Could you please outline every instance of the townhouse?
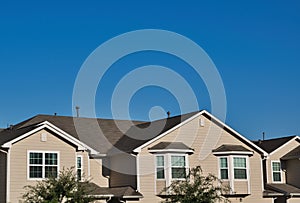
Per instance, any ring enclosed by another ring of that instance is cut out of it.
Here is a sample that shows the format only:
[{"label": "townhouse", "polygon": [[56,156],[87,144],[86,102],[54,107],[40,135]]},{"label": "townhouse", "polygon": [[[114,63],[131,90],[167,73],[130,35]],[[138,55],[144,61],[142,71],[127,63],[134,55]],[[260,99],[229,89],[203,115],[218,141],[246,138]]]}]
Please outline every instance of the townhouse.
[{"label": "townhouse", "polygon": [[61,116],[38,115],[0,132],[0,202],[21,203],[25,185],[34,185],[38,181],[53,175],[57,175],[61,169],[75,167],[79,179],[84,178],[84,174],[91,179],[91,184],[95,189],[92,195],[98,198],[98,202],[160,202],[167,196],[161,191],[175,180],[183,179],[190,168],[200,165],[205,174],[212,173],[219,177],[224,183],[229,185],[231,189],[228,194],[223,194],[233,202],[260,202],[291,203],[300,201],[300,182],[298,177],[300,152],[299,137],[295,136],[269,140],[257,141],[252,142],[208,112],[204,110],[150,122],[84,118],[77,118]]}]

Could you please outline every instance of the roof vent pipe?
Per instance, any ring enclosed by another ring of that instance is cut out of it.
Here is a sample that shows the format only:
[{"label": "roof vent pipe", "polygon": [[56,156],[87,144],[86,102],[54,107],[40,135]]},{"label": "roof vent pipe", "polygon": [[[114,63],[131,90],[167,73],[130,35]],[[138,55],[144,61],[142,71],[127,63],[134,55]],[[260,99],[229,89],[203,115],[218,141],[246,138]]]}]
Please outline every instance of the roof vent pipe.
[{"label": "roof vent pipe", "polygon": [[74,107],[76,108],[76,112],[77,118],[79,117],[79,113],[80,107],[78,106]]},{"label": "roof vent pipe", "polygon": [[171,114],[169,110],[167,113],[167,117],[170,118],[170,114]]}]

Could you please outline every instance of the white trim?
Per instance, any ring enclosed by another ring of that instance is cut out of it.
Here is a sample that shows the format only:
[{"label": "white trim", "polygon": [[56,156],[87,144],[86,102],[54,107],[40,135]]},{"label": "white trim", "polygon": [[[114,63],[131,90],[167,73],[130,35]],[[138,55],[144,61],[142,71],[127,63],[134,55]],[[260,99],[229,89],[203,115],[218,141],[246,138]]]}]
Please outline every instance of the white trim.
[{"label": "white trim", "polygon": [[[60,168],[60,151],[42,150],[27,150],[27,180],[30,181],[34,181],[41,180],[45,179],[45,165],[46,167],[45,160],[45,154],[48,153],[56,153],[57,155],[57,165],[53,165],[53,166],[57,166],[57,176],[59,176]],[[43,154],[42,161],[43,162],[41,166],[42,166],[42,178],[30,178],[30,172],[29,168],[30,164],[30,153],[41,153]]]},{"label": "white trim", "polygon": [[7,179],[6,192],[6,198],[7,202],[10,202],[10,193],[11,187],[10,189],[11,184],[10,184],[11,168],[11,162],[10,164],[11,156],[10,158],[11,154],[10,149],[8,149],[7,156],[7,172],[6,170],[7,175]]},{"label": "white trim", "polygon": [[143,198],[143,196],[124,196],[121,198],[128,199],[141,198]]},{"label": "white trim", "polygon": [[194,150],[188,149],[149,149],[151,150],[147,150],[151,153],[172,153],[170,152],[177,153],[194,153]]},{"label": "white trim", "polygon": [[156,137],[147,142],[133,150],[135,152],[140,152],[142,148],[143,148],[149,145],[159,139],[170,133],[178,128],[182,126],[201,115],[203,111],[202,111],[198,113],[186,120],[182,122],[170,129]]},{"label": "white trim", "polygon": [[270,183],[270,176],[269,178],[270,173],[270,169],[269,166],[270,168],[269,159],[270,158],[269,155],[266,159],[266,169],[267,183]]},{"label": "white trim", "polygon": [[[91,178],[91,172],[90,159],[88,155],[85,157],[87,157],[88,169],[88,178]],[[102,160],[101,159],[101,161],[102,161]]]},{"label": "white trim", "polygon": [[[166,179],[166,169],[165,171],[166,167],[166,159],[164,154],[156,154],[155,157],[155,165],[154,163],[155,167],[155,180],[161,181],[165,181]],[[163,167],[164,177],[165,178],[162,178],[158,179],[157,176],[157,169],[158,167],[162,169]],[[163,166],[158,166],[157,163],[157,158],[159,157],[163,157]]]},{"label": "white trim", "polygon": [[[246,156],[239,156],[233,155],[232,158],[233,173],[233,177],[234,181],[249,181],[250,177],[249,176],[249,167],[248,158],[250,157]],[[234,169],[241,169],[246,170],[246,177],[247,175],[246,179],[236,179],[234,175]],[[245,159],[246,163],[245,162],[246,166],[245,168],[241,167],[234,167],[234,158],[241,158]]]},{"label": "white trim", "polygon": [[[171,155],[171,153],[167,155],[171,158],[169,159],[170,163],[170,179],[173,180],[185,180],[185,178],[173,178],[172,175],[172,156],[181,156],[185,157],[185,164],[184,168],[185,166],[186,175],[188,175],[189,166],[188,155],[186,154],[176,154],[172,153]],[[176,166],[173,168],[183,168],[181,167],[176,167]]]},{"label": "white trim", "polygon": [[[229,157],[227,156],[221,156],[223,157],[218,157],[218,176],[220,180],[224,181],[228,181],[230,180],[229,173]],[[226,179],[222,179],[221,174],[221,169],[227,169],[228,178]],[[221,168],[221,160],[222,158],[226,158],[227,162],[227,168]]]},{"label": "white trim", "polygon": [[[76,154],[76,165],[75,163],[76,169],[76,177],[78,181],[78,179],[78,169],[81,169],[81,180],[79,180],[80,181],[84,180],[83,179],[83,172],[84,168],[83,159],[83,155],[80,155]],[[78,168],[77,163],[78,161],[79,156],[81,159],[81,168]]]},{"label": "white trim", "polygon": [[78,150],[90,150],[90,153],[93,154],[99,154],[99,152],[98,152],[92,148],[80,141],[64,131],[47,121],[45,121],[41,123],[36,125],[38,127],[10,141],[3,144],[2,147],[5,148],[10,148],[12,145],[13,144],[29,136],[41,130],[46,128],[46,129],[50,130],[63,138],[67,140],[76,146],[77,146]]},{"label": "white trim", "polygon": [[269,154],[270,155],[272,155],[279,150],[283,148],[287,145],[296,140],[296,139],[300,139],[299,136],[296,136],[290,140],[276,149]]},{"label": "white trim", "polygon": [[[246,165],[247,175],[247,179],[248,183],[247,181],[248,185],[248,194],[251,194],[251,185],[250,180],[251,182],[250,174],[251,168],[250,164],[250,160],[248,156],[246,159]],[[263,178],[263,173],[262,176]]]},{"label": "white trim", "polygon": [[7,154],[8,154],[8,152],[4,150],[0,149],[0,152]]},{"label": "white trim", "polygon": [[[271,160],[271,171],[272,183],[283,183],[283,179],[281,167],[281,163],[280,160]],[[278,163],[280,164],[280,168],[279,171],[273,171],[273,163]],[[280,181],[274,181],[274,172],[276,173],[280,173]]]},{"label": "white trim", "polygon": [[136,161],[137,175],[137,191],[140,191],[140,154],[137,154],[136,157]]},{"label": "white trim", "polygon": [[212,118],[212,119],[220,124],[236,135],[241,139],[247,143],[254,148],[263,153],[264,156],[266,156],[269,154],[253,143],[233,129],[221,121],[205,110],[200,111],[200,112],[189,118],[177,125],[167,131],[156,137],[147,142],[133,150],[133,151],[138,153],[141,152],[141,149],[149,145],[157,140],[161,139],[161,138],[175,130],[191,121],[192,120],[200,116],[201,115],[205,114]]},{"label": "white trim", "polygon": [[231,192],[234,192],[235,191],[235,187],[233,186],[235,186],[234,181],[235,181],[234,174],[234,167],[233,156],[232,155],[228,156],[229,158],[229,167],[230,165],[229,174],[229,180],[230,184]]},{"label": "white trim", "polygon": [[253,152],[238,151],[227,151],[225,152],[214,152],[211,154],[216,155],[230,155],[228,154],[233,155],[252,155],[255,153]]},{"label": "white trim", "polygon": [[[263,171],[264,160],[266,160],[265,163],[266,161],[266,166],[267,164],[267,160],[266,159],[262,158],[261,161],[260,168],[262,176],[261,177],[262,179],[261,184],[263,191],[264,189],[264,169]],[[265,175],[268,176],[267,174],[267,170]]]}]

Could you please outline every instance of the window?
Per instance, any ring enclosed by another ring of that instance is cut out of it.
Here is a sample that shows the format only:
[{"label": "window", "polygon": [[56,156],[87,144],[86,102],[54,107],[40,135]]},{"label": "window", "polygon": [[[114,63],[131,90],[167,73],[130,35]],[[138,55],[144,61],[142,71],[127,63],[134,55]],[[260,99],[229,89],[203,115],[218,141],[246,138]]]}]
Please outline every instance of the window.
[{"label": "window", "polygon": [[164,163],[164,156],[156,156],[156,175],[157,179],[165,179]]},{"label": "window", "polygon": [[224,180],[227,180],[229,178],[228,171],[228,159],[225,157],[221,158],[220,159],[220,178]]},{"label": "window", "polygon": [[80,181],[81,181],[82,177],[82,156],[77,156],[77,161],[76,159],[77,162],[77,166],[76,164],[77,168],[76,166],[77,170],[77,180]]},{"label": "window", "polygon": [[185,156],[181,156],[177,155],[179,156],[171,156],[171,169],[172,179],[179,179],[186,178],[186,163]]},{"label": "window", "polygon": [[29,176],[28,176],[30,179],[41,178],[57,177],[58,173],[58,153],[52,152],[29,152],[28,160],[29,166],[28,165]]},{"label": "window", "polygon": [[272,170],[273,182],[281,182],[281,165],[279,161],[275,161],[273,162],[272,163]]},{"label": "window", "polygon": [[237,179],[242,180],[247,179],[247,171],[246,158],[240,157],[235,157],[233,158],[234,166],[234,179]]}]

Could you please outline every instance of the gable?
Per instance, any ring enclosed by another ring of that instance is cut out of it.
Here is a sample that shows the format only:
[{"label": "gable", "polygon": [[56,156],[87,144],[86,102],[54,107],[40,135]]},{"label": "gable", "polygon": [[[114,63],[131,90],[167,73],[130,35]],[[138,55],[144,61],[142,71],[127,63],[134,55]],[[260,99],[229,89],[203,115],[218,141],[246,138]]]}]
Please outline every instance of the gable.
[{"label": "gable", "polygon": [[[155,141],[159,140],[162,142],[182,142],[190,147],[198,135],[199,137],[199,131],[206,129],[206,132],[202,132],[202,135],[206,135],[205,136],[202,141],[204,148],[205,153],[211,153],[211,150],[215,149],[218,141],[222,134],[226,133],[234,138],[235,138],[237,144],[242,143],[247,146],[251,149],[265,156],[268,154],[263,150],[241,135],[209,113],[204,110],[194,115],[187,119],[165,132],[159,135],[133,150],[138,153],[142,149],[147,147],[151,147],[153,143],[158,143]],[[224,144],[228,143],[225,140],[223,143]],[[169,137],[172,137],[170,141]],[[228,144],[232,144],[230,141]],[[167,136],[169,138],[164,138]]]},{"label": "gable", "polygon": [[6,148],[11,148],[12,145],[29,137],[38,132],[42,130],[45,130],[51,132],[66,142],[67,142],[72,145],[77,147],[78,150],[88,150],[93,154],[98,154],[98,152],[65,132],[52,124],[46,121],[37,125],[30,126],[23,128],[14,130],[13,128],[11,132],[9,132],[9,129],[7,133],[8,134],[2,135],[0,137],[4,137],[8,140],[2,144],[1,147]]}]

